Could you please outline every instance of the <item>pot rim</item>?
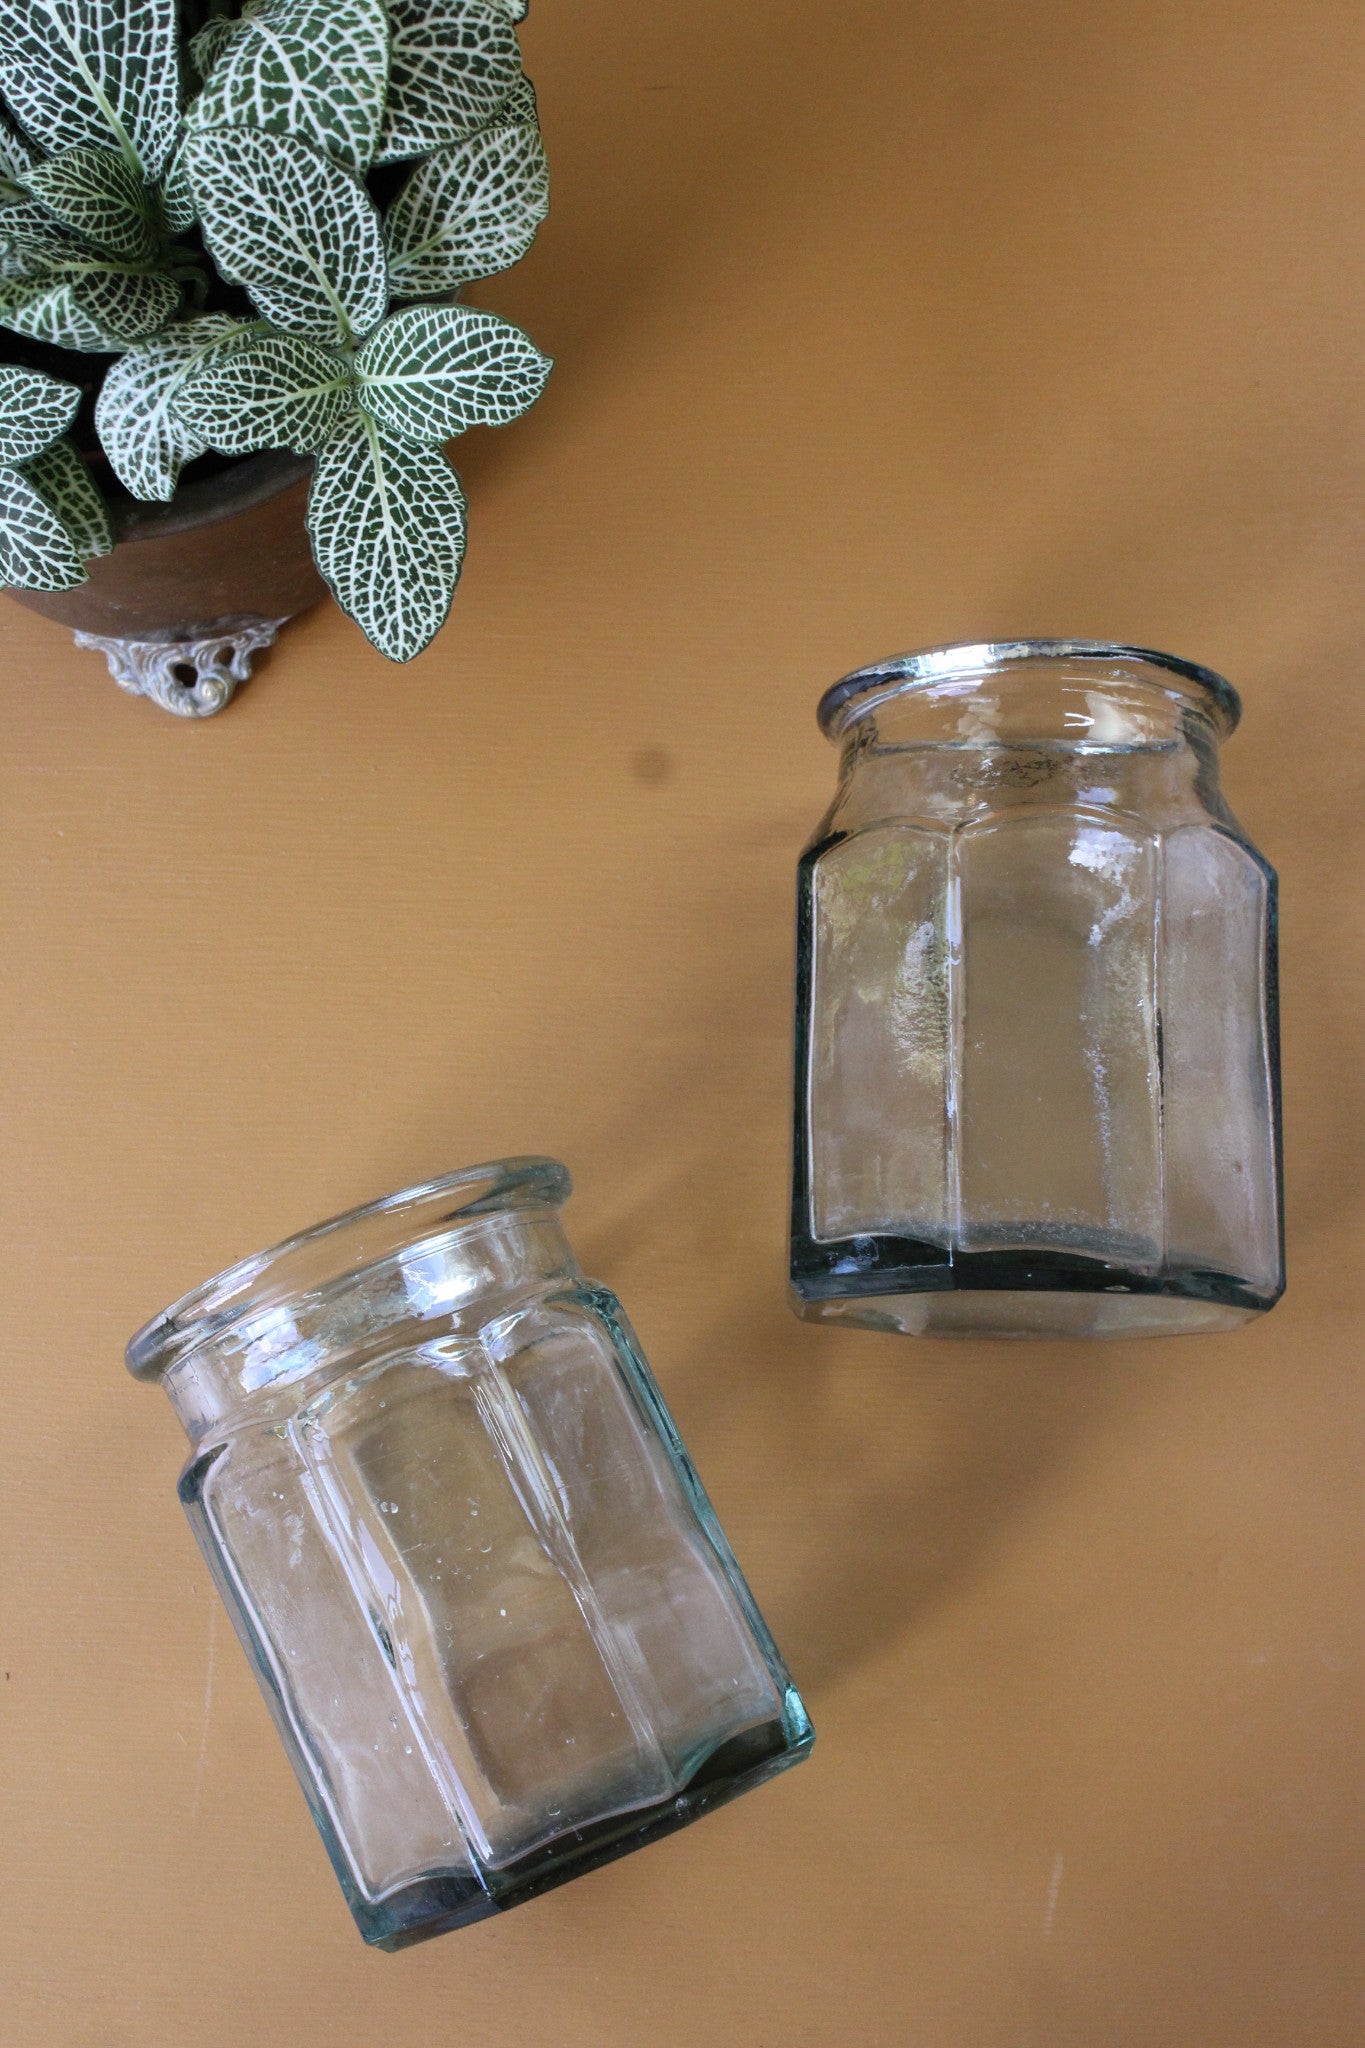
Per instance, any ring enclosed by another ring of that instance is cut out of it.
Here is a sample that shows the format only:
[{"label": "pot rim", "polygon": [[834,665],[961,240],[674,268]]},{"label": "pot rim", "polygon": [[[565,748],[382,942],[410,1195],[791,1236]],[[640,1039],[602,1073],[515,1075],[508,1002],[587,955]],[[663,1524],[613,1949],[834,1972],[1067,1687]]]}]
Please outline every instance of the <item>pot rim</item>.
[{"label": "pot rim", "polygon": [[238,460],[229,468],[178,488],[170,501],[152,504],[129,498],[110,505],[119,546],[164,538],[187,529],[209,525],[245,511],[289,489],[313,471],[313,457],[270,451]]}]

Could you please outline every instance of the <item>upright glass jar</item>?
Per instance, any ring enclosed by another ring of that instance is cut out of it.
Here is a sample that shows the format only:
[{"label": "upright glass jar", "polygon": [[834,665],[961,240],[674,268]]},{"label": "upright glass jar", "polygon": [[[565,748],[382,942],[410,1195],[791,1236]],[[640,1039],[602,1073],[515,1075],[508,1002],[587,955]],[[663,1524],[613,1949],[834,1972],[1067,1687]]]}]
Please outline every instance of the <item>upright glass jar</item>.
[{"label": "upright glass jar", "polygon": [[836,799],[800,862],[792,1281],[799,1314],[918,1335],[1127,1336],[1227,1330],[1272,1306],[1283,1289],[1275,943],[1276,877],[1231,817],[1218,785],[1218,745],[1236,726],[1240,701],[1222,677],[1163,653],[1095,642],[1036,641],[953,647],[896,657],[846,677],[821,700],[820,724],[843,751]]},{"label": "upright glass jar", "polygon": [[530,1159],[471,1169],[350,1212],[229,1270],[168,1309],[130,1342],[130,1370],[163,1384],[192,1442],[179,1493],[277,1724],[364,1938],[389,1949],[483,1918],[675,1828],[803,1757],[812,1730],[614,1297],[584,1280],[559,1224],[569,1176],[555,1162]]}]

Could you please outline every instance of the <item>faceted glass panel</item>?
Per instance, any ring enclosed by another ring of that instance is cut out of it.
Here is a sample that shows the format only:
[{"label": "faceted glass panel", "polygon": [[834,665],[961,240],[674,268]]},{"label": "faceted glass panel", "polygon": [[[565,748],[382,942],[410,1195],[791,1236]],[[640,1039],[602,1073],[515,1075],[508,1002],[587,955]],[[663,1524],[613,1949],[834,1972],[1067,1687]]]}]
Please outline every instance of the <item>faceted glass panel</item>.
[{"label": "faceted glass panel", "polygon": [[949,1232],[947,1161],[948,1043],[948,835],[903,824],[869,829],[830,847],[813,871],[814,917],[808,1111],[811,1137],[811,1205],[814,1236],[824,1239],[895,1230],[946,1246]]},{"label": "faceted glass panel", "polygon": [[287,1435],[269,1427],[246,1430],[190,1466],[181,1490],[190,1518],[266,1693],[349,1891],[370,1899],[432,1867],[464,1870],[472,1893],[478,1891],[457,1818],[416,1745],[396,1674],[373,1622],[358,1628],[355,1589],[321,1519],[298,1451]]},{"label": "faceted glass panel", "polygon": [[646,1735],[670,1790],[678,1790],[709,1754],[748,1732],[772,1723],[783,1709],[770,1664],[721,1559],[699,1525],[672,1457],[631,1392],[602,1321],[576,1304],[560,1300],[531,1309],[497,1334],[502,1373],[521,1411],[526,1441],[535,1443],[548,1509],[595,1633],[644,1748]]},{"label": "faceted glass panel", "polygon": [[1221,831],[1192,827],[1174,833],[1165,843],[1162,962],[1167,1231],[1171,1258],[1196,1269],[1239,1270],[1266,1289],[1277,1285],[1280,1265],[1269,988],[1265,957],[1270,925],[1269,886],[1264,868],[1246,849]]},{"label": "faceted glass panel", "polygon": [[1156,1036],[1156,848],[1151,835],[1112,815],[1019,806],[963,829],[954,843],[955,895],[960,932],[955,1015],[958,1217],[956,1244],[962,1251],[1060,1248],[1155,1271],[1162,1254],[1159,1081]]},{"label": "faceted glass panel", "polygon": [[390,1657],[405,1720],[475,1853],[490,1867],[505,1865],[562,1830],[663,1798],[673,1787],[651,1732],[601,1652],[592,1592],[565,1537],[541,1455],[503,1378],[478,1347],[455,1346],[451,1356],[408,1354],[324,1396],[298,1419],[297,1431],[336,1549],[352,1570],[355,1596]]}]

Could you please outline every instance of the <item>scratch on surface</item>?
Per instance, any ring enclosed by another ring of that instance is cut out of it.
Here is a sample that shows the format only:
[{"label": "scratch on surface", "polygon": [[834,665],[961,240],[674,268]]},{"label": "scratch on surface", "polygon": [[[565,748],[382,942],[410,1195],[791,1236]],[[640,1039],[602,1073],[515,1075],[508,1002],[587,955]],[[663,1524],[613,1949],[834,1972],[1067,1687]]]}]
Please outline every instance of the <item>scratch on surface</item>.
[{"label": "scratch on surface", "polygon": [[207,1754],[212,1701],[216,1650],[217,1602],[215,1598],[210,1603],[206,1669],[202,1711],[200,1743],[196,1764],[190,1813],[191,1822],[198,1816]]},{"label": "scratch on surface", "polygon": [[1043,1925],[1044,1939],[1051,1937],[1064,1869],[1064,1856],[1059,1850],[1054,1857],[1046,1898]]}]

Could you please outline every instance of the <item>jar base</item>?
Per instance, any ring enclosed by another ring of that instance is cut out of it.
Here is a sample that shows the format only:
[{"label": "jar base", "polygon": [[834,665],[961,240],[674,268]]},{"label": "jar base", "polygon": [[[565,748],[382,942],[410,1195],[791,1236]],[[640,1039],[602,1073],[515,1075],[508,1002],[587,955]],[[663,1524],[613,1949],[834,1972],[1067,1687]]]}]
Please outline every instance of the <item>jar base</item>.
[{"label": "jar base", "polygon": [[792,1306],[800,1318],[917,1337],[984,1339],[1114,1339],[1213,1334],[1230,1331],[1264,1313],[1264,1309],[1178,1295],[995,1289],[953,1289],[806,1300],[793,1289]]},{"label": "jar base", "polygon": [[703,1761],[681,1793],[649,1809],[619,1815],[592,1828],[576,1830],[509,1867],[474,1878],[467,1866],[456,1872],[431,1871],[378,1900],[349,1899],[358,1929],[368,1944],[392,1952],[475,1923],[526,1902],[574,1878],[674,1832],[805,1758],[815,1737],[799,1696],[789,1687],[780,1718],[726,1742]]}]

